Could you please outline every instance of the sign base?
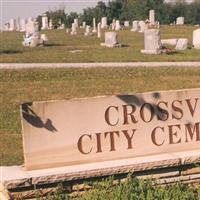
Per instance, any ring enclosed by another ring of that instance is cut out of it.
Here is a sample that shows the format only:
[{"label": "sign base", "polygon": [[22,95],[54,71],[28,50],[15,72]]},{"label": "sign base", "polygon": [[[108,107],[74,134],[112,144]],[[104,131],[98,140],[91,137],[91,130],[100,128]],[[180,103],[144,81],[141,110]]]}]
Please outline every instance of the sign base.
[{"label": "sign base", "polygon": [[103,177],[111,175],[117,175],[131,173],[140,178],[160,178],[160,184],[168,184],[179,181],[188,182],[195,182],[200,181],[200,168],[195,164],[200,163],[200,151],[185,151],[183,152],[178,152],[174,153],[140,157],[136,158],[119,160],[102,162],[64,167],[45,169],[28,171],[22,166],[1,167],[0,169],[2,178],[0,184],[0,196],[5,199],[11,199],[24,198],[29,199],[34,198],[39,189],[41,195],[46,195],[55,191],[55,187],[62,183],[68,183],[68,192],[71,193],[76,192],[74,185],[80,184],[80,180],[98,177]]}]

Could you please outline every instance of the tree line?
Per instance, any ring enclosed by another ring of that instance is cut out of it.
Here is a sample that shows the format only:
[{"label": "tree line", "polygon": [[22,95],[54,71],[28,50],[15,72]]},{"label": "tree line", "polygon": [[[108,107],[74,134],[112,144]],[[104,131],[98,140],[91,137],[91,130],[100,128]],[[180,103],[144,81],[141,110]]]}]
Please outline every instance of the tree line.
[{"label": "tree line", "polygon": [[[136,20],[145,20],[148,18],[149,10],[154,8],[156,15],[156,20],[163,24],[169,24],[175,21],[177,17],[181,16],[185,18],[185,24],[200,24],[200,0],[195,0],[189,4],[186,0],[178,0],[167,2],[164,0],[114,0],[107,3],[99,1],[95,7],[90,7],[83,9],[83,13],[69,12],[71,13],[65,13],[65,7],[63,7],[53,11],[47,11],[46,14],[52,21],[53,28],[59,27],[61,22],[66,25],[64,26],[70,28],[75,18],[78,18],[80,23],[84,20],[88,25],[92,25],[93,18],[96,18],[97,23],[98,21],[99,23],[102,17],[106,16],[110,25],[113,19],[117,19],[123,22],[123,21],[127,20],[131,21]],[[41,21],[42,16],[38,16],[37,20],[39,23],[40,28],[41,26]]]}]

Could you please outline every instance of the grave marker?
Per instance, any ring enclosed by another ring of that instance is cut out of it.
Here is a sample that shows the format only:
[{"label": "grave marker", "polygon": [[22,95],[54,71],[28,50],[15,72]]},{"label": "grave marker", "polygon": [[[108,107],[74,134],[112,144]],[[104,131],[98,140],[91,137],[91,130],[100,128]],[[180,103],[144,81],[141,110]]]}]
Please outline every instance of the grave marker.
[{"label": "grave marker", "polygon": [[180,50],[186,50],[188,47],[188,39],[184,38],[179,38],[181,39],[178,39],[175,49],[178,50],[182,51]]},{"label": "grave marker", "polygon": [[149,19],[150,25],[155,25],[155,11],[154,10],[150,10],[149,13]]},{"label": "grave marker", "polygon": [[103,46],[111,48],[117,47],[121,47],[121,44],[118,43],[117,38],[117,33],[115,32],[105,32],[105,43],[101,43],[101,46]]},{"label": "grave marker", "polygon": [[121,28],[120,21],[118,20],[116,20],[115,25],[115,31],[117,31],[121,30]]},{"label": "grave marker", "polygon": [[136,21],[136,20],[132,22],[132,27],[131,31],[136,32],[138,32],[140,29],[139,25],[139,21]]},{"label": "grave marker", "polygon": [[184,17],[178,17],[176,20],[176,25],[184,25]]},{"label": "grave marker", "polygon": [[200,29],[197,29],[193,31],[193,47],[196,49],[200,49]]},{"label": "grave marker", "polygon": [[46,14],[45,13],[42,17],[42,25],[41,29],[43,30],[47,30],[49,28],[48,25],[48,18]]},{"label": "grave marker", "polygon": [[108,25],[107,24],[107,17],[102,17],[101,22],[101,27],[102,29],[106,29]]},{"label": "grave marker", "polygon": [[97,19],[93,18],[93,28],[92,32],[95,33],[97,32],[96,27],[96,20]]},{"label": "grave marker", "polygon": [[145,29],[144,36],[144,50],[141,50],[142,53],[151,54],[157,54],[161,53],[161,44],[160,35],[160,31],[156,29],[147,29],[146,31]]}]

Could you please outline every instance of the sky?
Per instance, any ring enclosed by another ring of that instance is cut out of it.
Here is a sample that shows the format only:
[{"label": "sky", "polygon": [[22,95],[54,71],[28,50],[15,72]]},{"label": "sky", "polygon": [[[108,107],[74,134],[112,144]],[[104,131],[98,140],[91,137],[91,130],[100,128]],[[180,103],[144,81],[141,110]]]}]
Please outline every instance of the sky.
[{"label": "sky", "polygon": [[[12,18],[16,18],[21,17],[19,18],[37,17],[37,16],[42,14],[46,11],[50,9],[52,10],[56,8],[59,8],[59,5],[64,4],[65,4],[66,8],[66,12],[76,11],[77,12],[81,12],[83,8],[92,7],[96,5],[99,0],[0,0],[0,29],[2,30],[3,27],[5,22]],[[101,1],[107,2],[110,0],[103,0]],[[167,1],[171,1],[173,0],[169,0]],[[192,0],[187,0],[190,1]]]},{"label": "sky", "polygon": [[[21,18],[36,17],[41,14],[48,10],[53,10],[57,8],[59,8],[60,5],[64,4],[66,8],[66,12],[76,11],[77,12],[81,12],[83,8],[92,7],[96,5],[99,0],[0,0],[0,8],[1,6],[0,13],[0,29],[2,30],[3,27],[5,22],[9,21],[9,19],[14,18],[16,18],[15,19],[19,17]],[[108,2],[108,0],[107,0],[103,0],[101,1]]]}]

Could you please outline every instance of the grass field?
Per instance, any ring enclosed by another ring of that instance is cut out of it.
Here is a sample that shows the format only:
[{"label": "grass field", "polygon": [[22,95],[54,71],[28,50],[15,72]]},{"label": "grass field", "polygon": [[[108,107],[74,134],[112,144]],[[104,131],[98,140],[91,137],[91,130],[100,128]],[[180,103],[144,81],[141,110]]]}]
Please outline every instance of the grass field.
[{"label": "grass field", "polygon": [[22,102],[39,101],[41,100],[66,99],[77,97],[88,97],[100,95],[127,94],[141,92],[188,88],[200,88],[200,68],[94,68],[87,69],[48,69],[44,70],[40,69],[30,70],[0,70],[0,122],[0,157],[1,165],[17,165],[23,163],[22,142],[19,107]]},{"label": "grass field", "polygon": [[[79,32],[78,36],[72,36],[64,31],[66,30],[55,30],[42,32],[46,34],[49,40],[49,45],[44,47],[30,48],[26,48],[22,46],[23,33],[15,32],[5,32],[1,33],[0,42],[0,62],[7,63],[27,63],[50,62],[50,63],[59,62],[117,62],[158,61],[200,61],[200,50],[189,49],[185,51],[179,52],[174,52],[170,55],[165,54],[159,55],[149,55],[141,54],[140,51],[143,47],[143,33],[137,33],[131,32],[129,28],[128,30],[118,32],[118,38],[119,42],[125,46],[121,48],[109,48],[101,47],[100,43],[104,41],[104,37],[102,33],[102,37],[99,40],[95,34],[95,36],[87,37],[83,35],[83,30]],[[188,38],[190,43],[189,45],[191,48],[192,42],[192,31],[197,28],[193,26],[161,26],[161,39],[174,38]],[[82,52],[75,53],[71,53],[70,50],[81,50]]]}]

